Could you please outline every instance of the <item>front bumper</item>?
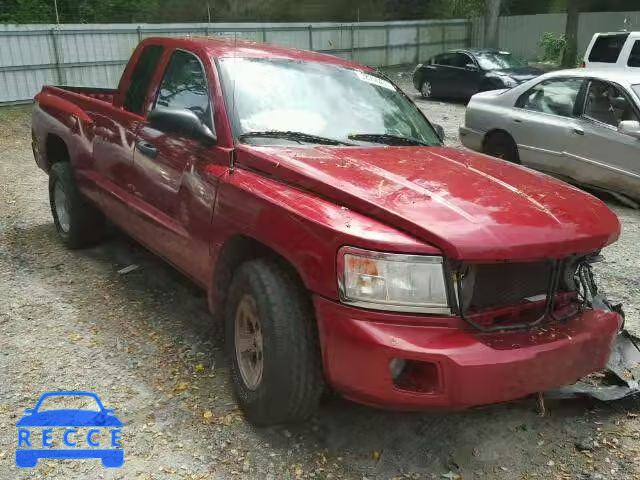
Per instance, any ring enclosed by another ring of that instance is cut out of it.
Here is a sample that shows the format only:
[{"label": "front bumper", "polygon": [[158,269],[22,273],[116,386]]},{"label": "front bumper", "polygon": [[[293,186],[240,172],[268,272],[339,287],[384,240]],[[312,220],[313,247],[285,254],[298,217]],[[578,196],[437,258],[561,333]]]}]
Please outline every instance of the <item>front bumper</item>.
[{"label": "front bumper", "polygon": [[463,125],[459,127],[459,137],[461,142],[465,147],[475,151],[481,152],[483,150],[482,145],[484,138],[484,132],[472,129]]},{"label": "front bumper", "polygon": [[[485,334],[461,328],[457,319],[424,317],[369,311],[350,307],[316,296],[314,302],[318,321],[326,376],[335,389],[348,398],[366,404],[388,408],[415,410],[440,407],[454,409],[504,402],[572,383],[584,376],[604,368],[622,320],[617,313],[601,310],[590,310],[566,323],[531,330]],[[393,381],[389,363],[395,358],[429,364],[437,374],[432,392],[422,393],[399,388]]]}]

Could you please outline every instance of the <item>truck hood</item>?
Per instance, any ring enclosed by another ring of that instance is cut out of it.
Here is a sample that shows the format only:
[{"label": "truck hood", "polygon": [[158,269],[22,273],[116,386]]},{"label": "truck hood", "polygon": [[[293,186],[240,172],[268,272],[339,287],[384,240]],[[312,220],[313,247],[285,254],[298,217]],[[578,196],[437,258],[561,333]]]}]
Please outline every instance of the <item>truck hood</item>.
[{"label": "truck hood", "polygon": [[239,147],[238,164],[264,173],[273,178],[310,191],[404,231],[439,248],[450,258],[473,261],[524,260],[561,257],[594,251],[616,240],[620,231],[620,224],[615,214],[600,200],[565,183],[529,169],[484,155],[446,147],[385,147],[377,148],[306,146],[298,147],[257,147],[244,145]]}]

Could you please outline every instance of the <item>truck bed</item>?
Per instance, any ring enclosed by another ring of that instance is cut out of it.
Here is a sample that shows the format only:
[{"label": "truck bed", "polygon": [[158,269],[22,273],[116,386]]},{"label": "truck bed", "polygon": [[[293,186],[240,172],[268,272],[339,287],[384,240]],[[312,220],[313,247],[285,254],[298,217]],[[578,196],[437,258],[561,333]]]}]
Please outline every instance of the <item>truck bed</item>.
[{"label": "truck bed", "polygon": [[118,91],[117,89],[90,87],[62,86],[44,86],[42,92],[45,93],[54,94],[69,99],[79,96],[86,97],[111,104],[113,103],[114,98]]}]

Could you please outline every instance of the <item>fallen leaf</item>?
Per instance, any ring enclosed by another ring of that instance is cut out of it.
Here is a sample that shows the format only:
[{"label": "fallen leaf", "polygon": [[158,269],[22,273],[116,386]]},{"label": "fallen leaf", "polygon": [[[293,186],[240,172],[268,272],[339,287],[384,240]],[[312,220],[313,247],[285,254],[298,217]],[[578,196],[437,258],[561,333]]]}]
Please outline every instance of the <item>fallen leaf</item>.
[{"label": "fallen leaf", "polygon": [[377,451],[373,451],[372,453],[372,457],[375,462],[377,462],[379,461],[381,456],[381,452]]},{"label": "fallen leaf", "polygon": [[206,419],[211,419],[213,417],[213,413],[209,410],[208,410],[203,413],[203,417]]},{"label": "fallen leaf", "polygon": [[440,476],[443,478],[445,478],[449,480],[460,480],[461,478],[462,477],[458,474],[451,471],[447,472],[449,473],[443,474]]},{"label": "fallen leaf", "polygon": [[195,365],[195,372],[198,373],[204,373],[205,369],[204,365],[200,363]]},{"label": "fallen leaf", "polygon": [[174,390],[177,392],[181,392],[186,391],[189,387],[188,383],[182,382],[176,386]]}]

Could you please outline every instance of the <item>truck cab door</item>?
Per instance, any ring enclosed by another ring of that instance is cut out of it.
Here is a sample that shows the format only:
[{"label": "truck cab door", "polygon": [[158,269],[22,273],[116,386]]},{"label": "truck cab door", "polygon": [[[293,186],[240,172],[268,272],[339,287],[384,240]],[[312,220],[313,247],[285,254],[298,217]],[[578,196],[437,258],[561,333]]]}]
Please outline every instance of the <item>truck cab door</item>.
[{"label": "truck cab door", "polygon": [[135,229],[137,223],[130,207],[135,173],[133,161],[136,132],[143,121],[146,97],[164,50],[161,45],[146,45],[137,56],[132,57],[131,63],[133,67],[121,106],[113,105],[93,115],[94,124],[92,129],[93,139],[92,143],[93,149],[92,156],[96,182],[101,191],[100,202],[110,218],[133,236],[137,236]]},{"label": "truck cab door", "polygon": [[[209,231],[218,180],[228,169],[229,159],[229,149],[170,131],[162,131],[145,121],[140,127],[137,133],[134,156],[135,184],[134,192],[140,203],[139,210],[145,228],[143,242],[196,281],[205,284],[209,278]],[[158,108],[186,109],[196,114],[211,131],[215,133],[214,108],[210,86],[214,83],[208,78],[202,62],[194,53],[176,49],[170,54],[149,111]]]}]

